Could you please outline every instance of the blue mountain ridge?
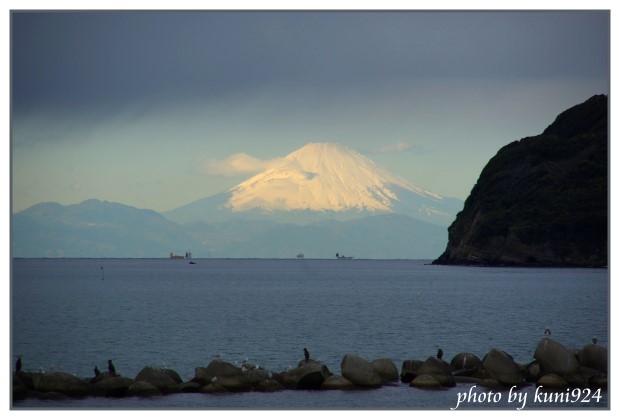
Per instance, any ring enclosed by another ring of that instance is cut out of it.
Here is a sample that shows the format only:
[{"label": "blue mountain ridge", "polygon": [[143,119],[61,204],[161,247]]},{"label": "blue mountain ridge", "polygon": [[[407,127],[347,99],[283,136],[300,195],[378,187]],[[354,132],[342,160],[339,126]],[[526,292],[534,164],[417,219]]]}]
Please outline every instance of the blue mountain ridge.
[{"label": "blue mountain ridge", "polygon": [[333,258],[336,252],[361,258],[393,259],[432,259],[440,253],[447,241],[447,229],[403,215],[391,214],[368,216],[346,221],[330,220],[316,221],[303,225],[265,220],[232,220],[209,223],[204,221],[182,224],[171,221],[153,210],[137,208],[117,203],[91,199],[78,204],[41,203],[12,215],[11,226],[11,257],[125,258],[168,257],[171,252],[179,254],[191,249],[194,257],[294,258],[299,251],[309,258]]}]

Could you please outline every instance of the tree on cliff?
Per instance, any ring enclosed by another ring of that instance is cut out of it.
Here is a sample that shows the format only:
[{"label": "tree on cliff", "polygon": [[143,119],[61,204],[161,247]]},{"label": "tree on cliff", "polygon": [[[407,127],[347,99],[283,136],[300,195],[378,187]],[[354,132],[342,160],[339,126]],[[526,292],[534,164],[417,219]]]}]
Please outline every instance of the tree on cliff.
[{"label": "tree on cliff", "polygon": [[449,240],[446,250],[434,263],[439,264],[461,264],[543,266],[606,266],[608,262],[608,99],[606,95],[596,95],[585,102],[565,111],[540,135],[519,140],[506,145],[488,162],[466,201],[462,210],[448,229]]}]

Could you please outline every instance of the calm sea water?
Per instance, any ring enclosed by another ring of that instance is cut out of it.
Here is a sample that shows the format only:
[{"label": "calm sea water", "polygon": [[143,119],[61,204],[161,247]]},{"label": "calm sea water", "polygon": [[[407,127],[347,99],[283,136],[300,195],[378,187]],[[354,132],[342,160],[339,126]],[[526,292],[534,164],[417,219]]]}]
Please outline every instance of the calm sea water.
[{"label": "calm sea water", "polygon": [[[391,358],[399,369],[404,359],[427,359],[441,347],[447,360],[463,350],[483,357],[492,347],[503,349],[521,363],[529,362],[546,326],[552,330],[552,337],[568,346],[580,348],[596,336],[600,345],[609,346],[609,271],[601,269],[542,269],[427,266],[428,261],[402,260],[279,260],[197,259],[193,266],[184,260],[147,259],[14,259],[12,263],[11,352],[22,357],[25,370],[61,370],[91,378],[95,364],[102,370],[112,358],[120,375],[132,378],[146,365],[166,366],[178,372],[184,380],[192,379],[196,366],[207,366],[216,355],[232,363],[246,360],[278,372],[297,365],[306,347],[333,372],[340,374],[340,361],[349,352],[368,359]],[[30,399],[15,403],[13,407],[92,408],[164,408],[333,409],[447,409],[456,405],[458,393],[470,391],[472,384],[459,384],[456,388],[442,391],[423,391],[401,384],[368,391],[294,391],[224,395],[180,394],[148,399],[122,399],[90,398],[66,401],[42,401]],[[557,407],[607,408],[607,392],[599,402],[564,404],[534,404],[534,386],[520,390],[529,396],[526,408]],[[461,408],[515,408],[515,404],[507,404],[507,392],[498,403],[461,404]]]}]

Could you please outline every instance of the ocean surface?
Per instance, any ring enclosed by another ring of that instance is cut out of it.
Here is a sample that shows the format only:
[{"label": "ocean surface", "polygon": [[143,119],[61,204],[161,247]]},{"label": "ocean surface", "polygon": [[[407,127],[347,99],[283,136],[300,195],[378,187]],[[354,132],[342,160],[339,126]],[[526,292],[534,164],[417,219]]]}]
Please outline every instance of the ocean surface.
[{"label": "ocean surface", "polygon": [[[175,369],[185,381],[194,377],[194,367],[207,366],[215,356],[234,364],[246,360],[277,373],[298,365],[306,346],[312,358],[321,361],[339,375],[342,358],[350,352],[366,359],[390,358],[400,370],[403,360],[428,358],[442,348],[447,361],[460,352],[472,352],[482,359],[491,348],[505,350],[519,363],[529,363],[546,327],[551,329],[553,338],[570,347],[581,348],[596,336],[600,345],[609,347],[609,271],[605,269],[553,269],[432,266],[420,260],[196,259],[194,265],[185,260],[157,259],[13,259],[12,264],[11,295],[11,364],[21,355],[25,370],[61,370],[90,379],[96,366],[105,371],[108,358],[113,360],[120,375],[132,378],[147,364]],[[113,409],[371,409],[449,409],[456,406],[460,392],[478,397],[459,404],[459,409],[515,409],[522,404],[510,403],[508,392],[502,392],[499,401],[488,402],[488,390],[468,384],[441,391],[420,390],[399,383],[378,389],[355,391],[287,391],[272,393],[254,392],[224,395],[176,394],[153,398],[89,398],[59,401],[29,399],[13,402],[12,408]],[[536,401],[535,386],[519,389],[526,397],[525,409],[563,408],[609,408],[607,391],[596,400],[554,403]]]}]

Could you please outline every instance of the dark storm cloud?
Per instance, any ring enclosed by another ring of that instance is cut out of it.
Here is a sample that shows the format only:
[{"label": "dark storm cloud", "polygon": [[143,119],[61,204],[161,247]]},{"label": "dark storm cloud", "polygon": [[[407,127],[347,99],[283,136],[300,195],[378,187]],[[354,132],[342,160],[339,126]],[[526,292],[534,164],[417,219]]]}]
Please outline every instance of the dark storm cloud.
[{"label": "dark storm cloud", "polygon": [[407,80],[420,83],[429,78],[482,78],[501,79],[532,78],[603,78],[609,69],[609,14],[605,12],[348,12],[141,12],[54,12],[48,13],[12,12],[12,103],[14,113],[47,110],[62,110],[81,113],[109,112],[137,101],[147,104],[183,100],[213,101],[228,93],[242,95],[246,90],[270,85],[333,88]]}]

